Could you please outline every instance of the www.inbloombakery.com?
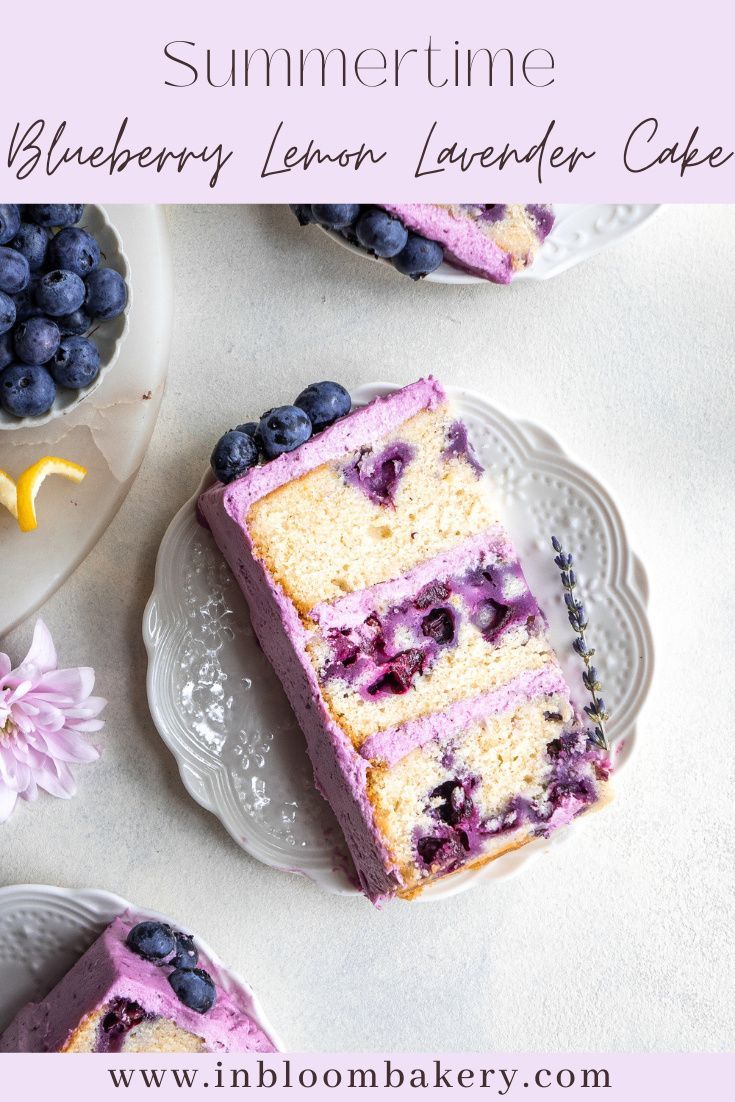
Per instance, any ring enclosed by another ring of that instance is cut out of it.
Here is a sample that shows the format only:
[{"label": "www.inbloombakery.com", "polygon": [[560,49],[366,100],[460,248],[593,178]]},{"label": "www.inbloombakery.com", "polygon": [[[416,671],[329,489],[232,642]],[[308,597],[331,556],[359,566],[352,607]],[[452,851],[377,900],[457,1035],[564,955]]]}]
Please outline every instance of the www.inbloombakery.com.
[{"label": "www.inbloombakery.com", "polygon": [[232,1088],[269,1091],[283,1089],[310,1091],[320,1087],[361,1091],[367,1089],[400,1090],[453,1090],[484,1089],[503,1098],[518,1088],[527,1096],[528,1088],[546,1090],[550,1087],[598,1089],[608,1089],[613,1085],[608,1068],[519,1066],[505,1068],[471,1067],[448,1063],[439,1059],[428,1060],[416,1067],[391,1059],[355,1067],[315,1067],[299,1058],[283,1057],[276,1066],[261,1059],[247,1067],[227,1067],[218,1059],[215,1068],[188,1068],[144,1069],[140,1067],[105,1067],[110,1080],[115,1089],[134,1087],[139,1079],[146,1089],[163,1087],[167,1078],[173,1078],[177,1088],[197,1086],[200,1071],[208,1076],[208,1082],[201,1083],[205,1087]]}]

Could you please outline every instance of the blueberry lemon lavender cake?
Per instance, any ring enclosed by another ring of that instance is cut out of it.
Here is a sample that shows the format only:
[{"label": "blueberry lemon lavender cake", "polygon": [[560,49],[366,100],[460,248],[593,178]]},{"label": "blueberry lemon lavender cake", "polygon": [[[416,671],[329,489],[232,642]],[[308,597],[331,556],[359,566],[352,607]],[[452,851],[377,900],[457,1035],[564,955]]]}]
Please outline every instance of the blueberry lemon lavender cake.
[{"label": "blueberry lemon lavender cake", "polygon": [[606,796],[608,757],[588,738],[547,634],[547,626],[499,517],[492,486],[476,458],[464,426],[437,381],[429,377],[348,414],[350,397],[334,383],[314,384],[290,406],[268,411],[260,422],[227,433],[215,450],[212,463],[220,481],[201,496],[198,506],[245,594],[259,641],[282,682],[307,740],[318,788],[333,807],[347,839],[364,892],[374,901],[393,894],[410,898],[431,881],[466,866],[484,863],[564,824]]},{"label": "blueberry lemon lavender cake", "polygon": [[472,274],[498,284],[509,284],[516,274],[530,266],[555,222],[552,206],[540,204],[418,204],[362,206],[358,204],[315,204],[293,206],[293,210],[302,225],[315,222],[367,250],[371,255],[391,261],[398,271],[416,280],[425,277],[444,261]]},{"label": "blueberry lemon lavender cake", "polygon": [[192,938],[161,922],[150,920],[134,923],[128,914],[115,919],[43,1001],[25,1006],[0,1037],[0,1052],[272,1052],[276,1048],[253,1018],[244,993],[233,986],[211,962],[204,960]]}]

